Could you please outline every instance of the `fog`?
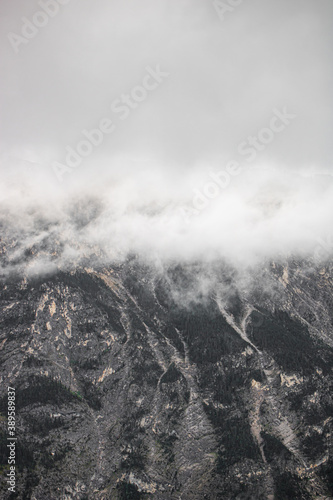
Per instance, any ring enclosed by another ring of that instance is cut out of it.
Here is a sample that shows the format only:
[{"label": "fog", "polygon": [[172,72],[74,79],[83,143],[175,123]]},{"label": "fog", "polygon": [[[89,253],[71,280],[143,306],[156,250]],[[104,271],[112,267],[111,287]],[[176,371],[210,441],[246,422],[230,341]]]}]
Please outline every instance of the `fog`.
[{"label": "fog", "polygon": [[0,212],[5,249],[1,272],[6,275],[15,270],[31,275],[100,262],[106,265],[125,260],[130,253],[154,262],[212,262],[220,259],[242,267],[295,256],[325,263],[332,256],[332,64],[331,60],[333,8],[331,0],[220,2],[197,0],[145,0],[141,2],[102,0],[55,0],[34,2],[3,0],[1,18],[2,104]]},{"label": "fog", "polygon": [[258,265],[269,260],[281,260],[293,257],[311,259],[320,264],[332,256],[331,220],[333,211],[333,185],[330,175],[302,175],[276,169],[257,169],[241,170],[224,189],[216,189],[214,198],[204,197],[205,182],[201,186],[202,197],[186,192],[187,185],[198,181],[198,175],[193,179],[177,177],[175,181],[148,173],[143,179],[141,175],[118,178],[103,185],[98,184],[85,190],[81,187],[62,196],[51,191],[39,196],[37,186],[17,182],[1,194],[2,200],[1,220],[8,259],[3,270],[10,273],[17,266],[32,274],[60,268],[67,269],[92,262],[106,265],[125,260],[130,253],[155,263],[223,261],[241,267]]}]

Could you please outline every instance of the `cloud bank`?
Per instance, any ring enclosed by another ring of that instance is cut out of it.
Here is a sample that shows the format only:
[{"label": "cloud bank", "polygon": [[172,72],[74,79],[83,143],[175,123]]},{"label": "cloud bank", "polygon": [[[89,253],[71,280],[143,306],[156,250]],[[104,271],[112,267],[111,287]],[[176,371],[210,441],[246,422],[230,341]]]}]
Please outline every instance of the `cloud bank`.
[{"label": "cloud bank", "polygon": [[318,263],[331,259],[333,249],[331,233],[333,206],[333,180],[331,176],[319,175],[302,175],[279,169],[251,168],[240,172],[213,200],[207,198],[200,211],[192,209],[194,196],[187,190],[188,185],[198,180],[198,174],[195,179],[154,176],[152,171],[143,177],[141,171],[137,176],[121,177],[103,185],[99,183],[83,191],[82,187],[65,195],[45,190],[43,197],[37,197],[32,186],[24,182],[19,189],[17,183],[1,195],[2,201],[1,220],[6,248],[3,269],[4,274],[22,266],[27,274],[33,274],[45,270],[72,269],[77,265],[87,265],[91,262],[107,265],[125,260],[131,253],[152,262],[168,263],[177,262],[215,261],[221,260],[240,267],[257,265],[268,260],[281,260],[292,257],[308,258]]},{"label": "cloud bank", "polygon": [[331,0],[280,0],[254,0],[243,2],[220,15],[215,2],[196,0],[145,0],[141,2],[108,0],[43,0],[31,2],[3,0],[1,17],[2,105],[0,213],[4,246],[2,268],[3,275],[16,270],[31,274],[66,268],[91,261],[109,264],[124,259],[130,254],[161,262],[223,259],[239,266],[296,255],[323,262],[332,255],[332,68],[331,59],[333,6]]}]

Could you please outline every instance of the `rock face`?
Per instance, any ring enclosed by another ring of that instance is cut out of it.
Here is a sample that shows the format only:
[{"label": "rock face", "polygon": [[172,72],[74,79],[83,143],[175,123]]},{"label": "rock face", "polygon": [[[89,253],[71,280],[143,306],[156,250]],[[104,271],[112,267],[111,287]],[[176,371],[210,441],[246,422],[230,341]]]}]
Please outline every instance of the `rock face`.
[{"label": "rock face", "polygon": [[[219,266],[205,270],[205,266],[171,266],[162,272],[131,259],[125,264],[108,268],[80,268],[68,273],[59,272],[45,278],[25,280],[9,277],[1,285],[1,303],[1,498],[43,499],[209,499],[268,500],[333,498],[332,416],[333,354],[333,272],[331,267],[315,268],[304,262],[271,263],[249,284],[232,270]],[[16,389],[17,447],[16,494],[11,496],[7,489],[7,386]],[[205,271],[211,283],[209,290],[203,290]]]}]

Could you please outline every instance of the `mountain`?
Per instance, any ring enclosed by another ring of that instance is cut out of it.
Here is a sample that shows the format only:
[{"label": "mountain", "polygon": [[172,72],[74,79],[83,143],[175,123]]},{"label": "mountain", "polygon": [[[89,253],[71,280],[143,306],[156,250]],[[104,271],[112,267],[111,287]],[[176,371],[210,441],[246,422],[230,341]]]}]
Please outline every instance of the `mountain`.
[{"label": "mountain", "polygon": [[[0,340],[1,372],[1,497],[38,500],[73,499],[176,499],[299,500],[333,498],[333,398],[333,268],[291,258],[282,262],[268,262],[260,268],[240,271],[221,263],[170,264],[161,268],[132,257],[123,263],[105,267],[80,266],[70,271],[23,279],[18,274],[4,277],[1,286],[1,336]],[[16,494],[10,493],[5,479],[8,472],[7,423],[7,386],[15,388],[16,406]]]}]

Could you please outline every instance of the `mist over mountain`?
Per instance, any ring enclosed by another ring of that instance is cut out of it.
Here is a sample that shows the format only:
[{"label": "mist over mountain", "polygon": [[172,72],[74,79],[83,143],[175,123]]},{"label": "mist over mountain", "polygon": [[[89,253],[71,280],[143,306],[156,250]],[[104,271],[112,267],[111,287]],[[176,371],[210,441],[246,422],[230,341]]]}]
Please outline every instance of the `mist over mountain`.
[{"label": "mist over mountain", "polygon": [[193,178],[164,178],[147,171],[143,179],[142,173],[109,181],[101,185],[99,181],[87,188],[67,190],[66,194],[52,191],[52,186],[45,184],[43,191],[39,182],[36,190],[31,182],[17,182],[2,193],[1,219],[7,259],[2,265],[2,273],[6,275],[16,271],[29,275],[52,272],[56,269],[71,270],[92,258],[96,265],[107,265],[126,260],[129,255],[135,254],[142,260],[163,266],[171,262],[188,263],[198,261],[207,262],[221,260],[242,269],[272,260],[282,260],[291,257],[309,259],[316,263],[328,261],[332,255],[331,228],[333,209],[333,177],[321,175],[306,175],[263,169],[242,170],[224,189],[215,184],[214,198],[206,196],[208,186],[214,185],[209,177],[201,176],[201,184],[195,179],[197,187],[186,191],[187,185],[195,185]]},{"label": "mist over mountain", "polygon": [[[19,235],[18,242],[11,248],[3,273],[9,272],[29,247],[43,241],[44,253],[29,271],[48,269],[48,265],[75,266],[96,245],[106,262],[125,258],[130,252],[152,260],[205,260],[220,258],[243,265],[288,255],[311,256],[315,251],[323,260],[330,251],[332,200],[331,89],[332,70],[330,60],[332,5],[328,0],[287,2],[259,1],[226,7],[218,2],[147,0],[143,3],[98,0],[92,7],[88,1],[29,5],[22,0],[14,3],[8,0],[3,2],[2,28],[6,35],[1,46],[4,74],[1,85],[3,100],[3,124],[1,154],[1,212],[7,232]],[[56,240],[58,245],[56,255],[48,254]],[[318,242],[324,242],[325,251],[317,251]]]},{"label": "mist over mountain", "polygon": [[[7,249],[7,262],[1,266],[4,275],[15,270],[19,262],[28,273],[48,272],[55,266],[67,270],[97,252],[96,258],[106,263],[125,259],[131,252],[151,261],[224,259],[239,266],[258,264],[262,260],[294,255],[323,260],[331,254],[332,178],[332,108],[330,49],[332,42],[332,4],[328,0],[287,2],[255,1],[227,7],[218,2],[147,0],[143,3],[97,0],[93,7],[87,0],[58,3],[48,7],[42,2],[29,6],[22,0],[15,2],[4,0],[1,22],[5,35],[1,48],[4,71],[1,86],[3,101],[3,122],[1,154],[1,215],[6,233],[18,237],[16,244]],[[43,253],[34,253],[23,265],[22,256],[43,241]]]},{"label": "mist over mountain", "polygon": [[0,494],[3,499],[62,500],[204,500],[321,500],[333,498],[333,226],[332,83],[333,5],[331,0],[100,0],[2,0],[0,17],[1,99],[0,195]]}]

